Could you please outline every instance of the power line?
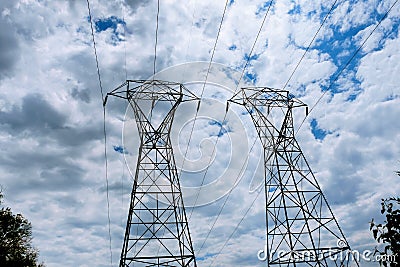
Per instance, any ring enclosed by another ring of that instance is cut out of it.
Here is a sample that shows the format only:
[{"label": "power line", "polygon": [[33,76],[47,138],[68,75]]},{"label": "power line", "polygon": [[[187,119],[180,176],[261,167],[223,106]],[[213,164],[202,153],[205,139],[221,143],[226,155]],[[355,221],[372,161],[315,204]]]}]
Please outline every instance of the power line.
[{"label": "power line", "polygon": [[88,10],[89,18],[91,29],[92,40],[94,48],[94,52],[96,63],[97,72],[99,83],[101,94],[102,100],[104,103],[104,96],[103,89],[102,85],[100,72],[99,67],[98,57],[97,52],[95,39],[93,26],[91,12],[89,1],[90,0],[87,0],[87,4]]},{"label": "power line", "polygon": [[[215,52],[222,26],[223,22],[226,12],[229,1],[230,0],[227,0],[225,4],[223,14],[220,22],[218,31],[217,35],[212,52],[211,58],[209,64],[204,83],[203,82],[202,92],[201,90],[200,100],[203,96],[204,92],[206,83],[207,83],[209,72],[210,72]],[[186,158],[191,140],[193,133],[200,107],[200,101],[197,107],[195,115],[191,129],[189,136],[188,142],[186,147],[184,155],[180,173],[178,178],[179,180],[181,176],[183,171],[184,163],[186,162]],[[193,211],[193,207],[192,210],[190,214],[189,219],[190,220]]]},{"label": "power line", "polygon": [[[216,223],[218,220],[232,192],[234,188],[232,188],[228,193],[225,199],[223,204],[220,209],[211,227],[201,245],[198,251],[198,253],[201,251],[209,237],[210,234],[214,228]],[[250,156],[250,154],[252,151],[258,139],[257,135],[248,153],[245,161],[240,170],[238,175],[235,180],[234,185],[238,182],[240,177],[242,176],[246,165],[245,163],[249,160]]]},{"label": "power line", "polygon": [[239,80],[235,89],[235,93],[234,91],[235,94],[243,77],[246,69],[253,53],[254,49],[265,23],[267,17],[269,13],[272,6],[273,1],[270,1],[270,3],[267,10],[259,29],[254,42],[247,59],[245,65],[243,69]]},{"label": "power line", "polygon": [[159,19],[160,4],[160,0],[157,0],[157,8],[156,25],[155,40],[154,51],[154,55],[153,72],[153,81],[156,71],[156,67],[157,51],[158,37]]},{"label": "power line", "polygon": [[[269,13],[273,3],[273,1],[271,1],[261,24],[250,52],[247,58],[238,83],[235,89],[234,94],[235,94],[239,86],[240,82],[249,63],[254,49],[266,20],[267,17]],[[200,187],[196,195],[195,201],[193,206],[192,207],[191,212],[189,218],[190,219],[199,197],[201,189],[201,186],[204,184],[205,178],[207,174],[210,167],[211,161],[211,157],[210,160],[207,166],[204,174],[202,180]],[[211,154],[212,155],[214,154],[222,132],[221,132],[223,128],[223,123],[226,119],[228,110],[226,110],[219,131],[218,135]],[[233,191],[231,191],[227,194],[229,194]],[[217,218],[218,219],[220,213]]]},{"label": "power line", "polygon": [[210,267],[212,266],[216,258],[220,255],[222,251],[226,246],[230,240],[236,232],[246,216],[251,209],[258,198],[261,192],[263,192],[263,190],[261,188],[252,202],[251,204],[246,211],[244,215],[240,220],[234,229],[234,230],[230,235],[221,248],[217,253],[213,260],[211,262],[209,266]]},{"label": "power line", "polygon": [[185,59],[184,64],[185,62],[185,67],[181,77],[183,83],[184,77],[186,77],[187,69],[187,61],[189,48],[191,43],[192,35],[193,28],[194,24],[196,5],[196,1],[194,0],[193,3],[193,8],[191,25],[189,33],[189,36],[186,48],[185,55]]},{"label": "power line", "polygon": [[396,4],[397,4],[398,0],[396,0],[391,6],[381,19],[379,21],[367,37],[353,54],[344,66],[337,74],[334,79],[330,82],[329,86],[321,95],[316,102],[311,108],[308,113],[304,118],[301,123],[296,133],[296,136],[302,126],[309,115],[315,108],[320,102],[327,92],[331,89],[333,85],[338,79],[343,72],[350,64],[355,57],[363,47],[368,40],[383,21],[385,19],[386,19],[390,12]]},{"label": "power line", "polygon": [[304,52],[301,58],[292,72],[289,78],[284,85],[282,90],[284,90],[292,78],[294,74],[297,70],[299,66],[304,58],[306,54],[309,50],[311,46],[312,45],[321,29],[332,12],[337,2],[337,0],[335,0],[330,9],[324,18],[320,25],[320,26],[314,35],[308,46]]},{"label": "power line", "polygon": [[125,13],[125,8],[123,3],[121,9],[122,9],[123,25],[124,43],[124,62],[125,80],[129,79],[128,78],[127,67],[127,62],[126,57],[127,59],[126,41],[126,30]]},{"label": "power line", "polygon": [[[345,65],[339,72],[328,88],[321,96],[315,104],[314,104],[309,113],[310,114],[311,112],[320,101],[323,97],[329,90],[332,86],[334,82],[338,79],[342,72],[346,69],[357,54],[362,48],[373,33],[382,22],[388,15],[395,5],[397,4],[398,0],[396,0],[385,14],[379,21],[378,23],[359,47]],[[262,190],[260,190],[250,206],[245,213],[239,222],[236,226],[234,230],[230,235],[222,247],[216,255],[216,256],[209,266],[211,267],[215,259],[218,257],[229,241],[233,236],[244,219],[247,215],[250,209],[251,209]],[[303,124],[307,116],[306,116],[302,122],[299,128],[296,133],[297,134],[300,128]]]},{"label": "power line", "polygon": [[95,58],[98,78],[103,107],[103,124],[104,146],[104,151],[105,169],[106,191],[107,208],[108,224],[109,243],[110,259],[110,265],[113,266],[112,253],[112,248],[111,229],[110,208],[109,197],[109,193],[108,170],[107,147],[106,121],[106,116],[105,101],[102,84],[100,72],[97,52],[95,39],[91,12],[89,0],[87,0],[87,5],[91,30]]}]

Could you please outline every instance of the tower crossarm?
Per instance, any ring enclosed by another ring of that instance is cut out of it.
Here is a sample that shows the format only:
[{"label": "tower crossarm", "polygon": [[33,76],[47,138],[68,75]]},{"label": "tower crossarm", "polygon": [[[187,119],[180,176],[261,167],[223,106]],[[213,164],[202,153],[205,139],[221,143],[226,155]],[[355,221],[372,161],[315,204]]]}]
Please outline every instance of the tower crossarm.
[{"label": "tower crossarm", "polygon": [[108,93],[107,92],[107,96],[112,96],[128,100],[129,101],[137,99],[152,101],[156,99],[158,101],[165,101],[174,102],[180,100],[180,102],[184,102],[189,101],[198,100],[200,99],[187,89],[183,84],[176,82],[165,81],[159,80],[126,80],[125,82]]}]

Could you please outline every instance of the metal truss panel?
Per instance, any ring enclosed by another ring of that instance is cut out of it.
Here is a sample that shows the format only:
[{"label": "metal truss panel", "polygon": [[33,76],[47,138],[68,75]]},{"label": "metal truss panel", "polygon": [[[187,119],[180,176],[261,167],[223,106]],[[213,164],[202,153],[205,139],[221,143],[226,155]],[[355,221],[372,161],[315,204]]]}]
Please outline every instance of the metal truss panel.
[{"label": "metal truss panel", "polygon": [[266,211],[267,249],[266,253],[268,265],[289,266],[348,266],[351,259],[349,246],[305,158],[295,137],[292,109],[296,107],[307,107],[304,103],[294,97],[287,91],[263,87],[252,87],[250,88],[243,88],[233,97],[228,101],[244,106],[250,115],[252,119],[264,149]]},{"label": "metal truss panel", "polygon": [[181,102],[199,99],[181,84],[156,80],[143,80],[137,81],[130,80],[108,94],[128,100],[134,112],[140,139],[139,154],[131,196],[131,200],[120,262],[120,267],[131,266],[197,266],[191,239],[176,168],[170,136],[171,129],[175,112]]}]

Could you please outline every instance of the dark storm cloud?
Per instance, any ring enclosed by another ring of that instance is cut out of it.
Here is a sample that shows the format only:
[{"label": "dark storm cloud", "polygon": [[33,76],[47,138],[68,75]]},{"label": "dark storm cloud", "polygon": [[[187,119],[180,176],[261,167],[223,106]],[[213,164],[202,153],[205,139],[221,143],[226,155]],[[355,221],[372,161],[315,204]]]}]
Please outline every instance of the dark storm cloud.
[{"label": "dark storm cloud", "polygon": [[75,188],[80,188],[83,184],[83,177],[84,171],[77,166],[72,165],[65,167],[56,167],[50,170],[42,170],[40,173],[39,179],[33,179],[27,184],[28,188],[36,187],[37,188],[45,188],[48,190],[65,190]]},{"label": "dark storm cloud", "polygon": [[84,90],[80,90],[76,88],[73,88],[71,94],[71,95],[74,99],[82,101],[88,104],[89,102],[90,104],[91,97],[90,99],[90,94],[89,90],[85,89]]},{"label": "dark storm cloud", "polygon": [[6,155],[2,155],[1,161],[3,166],[7,166],[12,170],[23,168],[21,166],[26,170],[31,170],[35,169],[39,167],[49,170],[58,167],[64,168],[73,167],[71,164],[66,162],[63,153],[47,153],[44,149],[36,151],[28,151],[28,149],[21,148],[20,150],[15,149],[10,153]]},{"label": "dark storm cloud", "polygon": [[[95,60],[93,55],[93,51],[91,47],[88,47],[88,50],[84,52],[69,55],[63,62],[63,69],[68,72],[74,74],[74,78],[78,81],[82,81],[91,82],[91,84],[86,84],[87,87],[93,89],[98,88],[97,79],[96,66]],[[90,97],[93,97],[94,94],[98,95],[98,90],[88,90],[91,94]],[[100,69],[103,70],[102,67],[100,64]],[[101,57],[101,55],[98,56]]]},{"label": "dark storm cloud", "polygon": [[37,94],[28,95],[23,98],[21,107],[13,106],[11,112],[0,112],[0,124],[7,124],[11,129],[14,133],[20,132],[26,130],[37,130],[42,131],[45,129],[52,129],[52,130],[63,127],[66,121],[66,116],[62,114],[57,111],[47,102],[41,96]]},{"label": "dark storm cloud", "polygon": [[99,140],[103,138],[102,126],[99,120],[99,124],[94,124],[90,123],[89,125],[85,126],[79,126],[71,127],[67,126],[61,129],[58,129],[50,133],[50,136],[54,139],[58,141],[60,145],[69,146],[79,146],[83,145],[88,142],[96,140]]},{"label": "dark storm cloud", "polygon": [[68,0],[68,1],[70,8],[75,8],[75,7],[77,0]]},{"label": "dark storm cloud", "polygon": [[355,175],[341,175],[339,170],[339,173],[333,173],[333,174],[330,180],[327,184],[326,188],[323,188],[322,190],[328,200],[328,203],[332,205],[339,205],[343,204],[354,203],[357,199],[360,186],[358,182],[362,180],[362,177]]},{"label": "dark storm cloud", "polygon": [[58,111],[40,95],[36,94],[32,94],[24,97],[21,106],[14,105],[10,111],[6,112],[0,111],[0,126],[3,131],[6,131],[14,135],[29,136],[36,136],[43,141],[47,138],[57,141],[60,145],[67,146],[80,146],[86,143],[94,140],[98,140],[102,138],[102,127],[99,119],[97,124],[92,121],[82,126],[80,125],[68,125],[68,120],[67,115]]},{"label": "dark storm cloud", "polygon": [[[92,227],[103,227],[105,222],[101,220],[97,217],[85,216],[81,216],[82,209],[79,209],[86,206],[85,201],[78,201],[77,203],[76,199],[67,199],[67,203],[69,203],[74,204],[77,209],[77,213],[67,214],[63,219],[62,226],[67,228],[80,229],[84,229],[86,230],[91,228]],[[76,249],[79,252],[86,251],[80,246],[76,247]],[[103,231],[97,235],[101,236],[103,235]],[[59,204],[64,205],[65,205],[65,202]]]},{"label": "dark storm cloud", "polygon": [[16,63],[19,58],[19,44],[14,31],[11,25],[5,21],[5,17],[0,17],[0,75],[0,80],[7,76],[11,76]]},{"label": "dark storm cloud", "polygon": [[[118,181],[113,182],[109,184],[108,189],[111,192],[113,192],[117,194],[121,194],[121,192],[128,197],[131,192],[131,187],[132,183],[130,179],[129,181],[124,182]],[[99,188],[99,192],[103,193],[107,191],[107,189],[106,185],[104,185]]]},{"label": "dark storm cloud", "polygon": [[16,151],[12,151],[3,155],[0,159],[7,173],[11,174],[13,179],[9,180],[10,189],[19,188],[13,193],[21,192],[25,189],[34,190],[45,191],[49,190],[54,191],[62,190],[63,191],[80,187],[84,184],[83,179],[85,174],[85,170],[66,156],[60,153],[50,153],[38,150],[30,151],[21,149]]}]

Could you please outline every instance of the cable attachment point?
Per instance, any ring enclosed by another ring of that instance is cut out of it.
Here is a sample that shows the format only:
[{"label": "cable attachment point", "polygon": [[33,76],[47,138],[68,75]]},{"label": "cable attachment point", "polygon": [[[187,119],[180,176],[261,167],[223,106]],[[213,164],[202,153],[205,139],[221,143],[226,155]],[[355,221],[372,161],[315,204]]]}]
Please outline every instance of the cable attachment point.
[{"label": "cable attachment point", "polygon": [[105,107],[107,102],[108,96],[110,94],[107,93],[103,101],[103,107]]}]

